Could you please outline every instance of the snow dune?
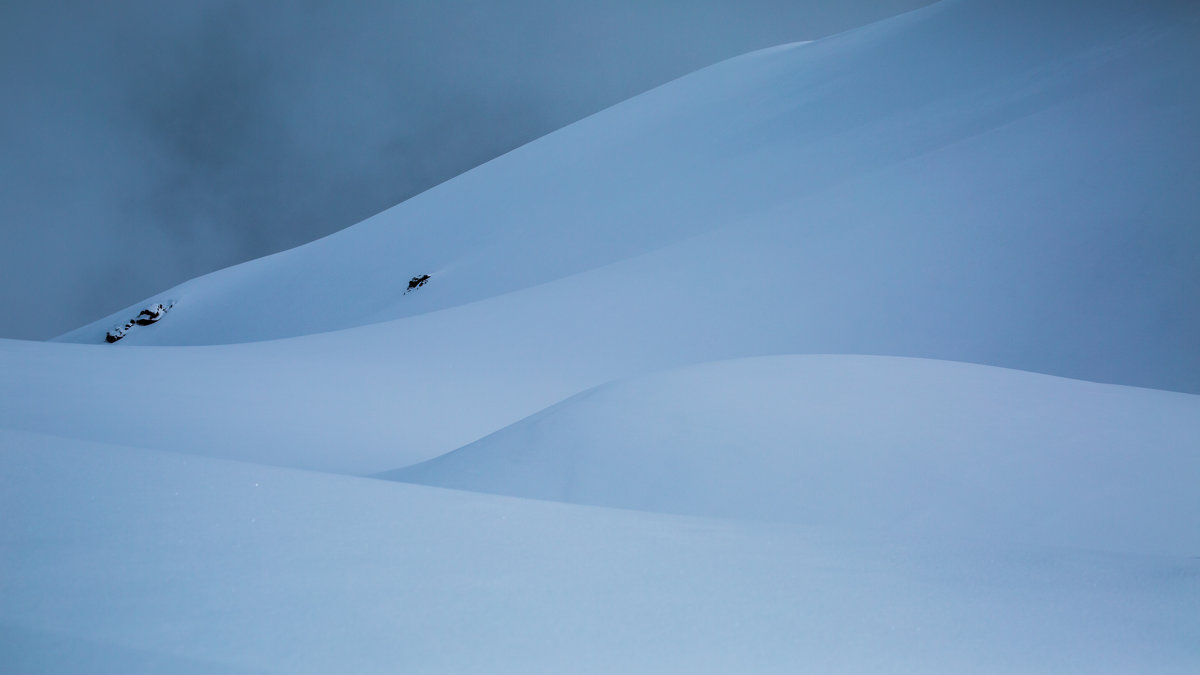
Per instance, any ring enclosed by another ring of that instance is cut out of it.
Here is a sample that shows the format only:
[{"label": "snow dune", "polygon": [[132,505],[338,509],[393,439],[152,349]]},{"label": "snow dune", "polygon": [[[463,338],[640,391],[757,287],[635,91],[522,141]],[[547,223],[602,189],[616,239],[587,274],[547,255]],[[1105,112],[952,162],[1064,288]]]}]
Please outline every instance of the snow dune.
[{"label": "snow dune", "polygon": [[802,356],[765,358],[708,364],[612,384],[579,395],[461,449],[428,462],[381,475],[396,480],[521,497],[693,515],[770,520],[909,536],[941,536],[1184,556],[1200,551],[1200,491],[1200,396],[1091,383],[966,364],[877,357]]},{"label": "snow dune", "polygon": [[1113,555],[1033,547],[913,543],[818,529],[715,519],[699,519],[490,496],[0,431],[0,570],[0,648],[7,672],[358,673],[865,672],[1194,672],[1200,565],[1194,558]]},{"label": "snow dune", "polygon": [[[691,362],[773,353],[879,353],[970,361],[1088,379],[1200,392],[1200,321],[1196,320],[1200,151],[1200,93],[1193,64],[1200,61],[1200,10],[1186,2],[1066,1],[951,1],[818,42],[772,49],[722,63],[628,101],[514,151],[349,229],[308,245],[193,280],[153,298],[179,300],[169,319],[119,344],[219,344],[304,335],[455,309],[452,330],[539,337],[526,313],[553,313],[563,323],[590,323],[596,314],[625,331],[651,332],[679,323],[690,333],[719,326],[751,337],[698,354]],[[644,325],[645,302],[610,302],[603,290],[653,293],[672,307],[657,324]],[[135,307],[62,337],[92,344]],[[397,343],[424,333],[425,322],[400,321],[390,325]],[[429,273],[433,279],[417,293],[403,294],[411,276]],[[584,343],[580,358],[605,358],[602,348]],[[551,308],[542,303],[545,285],[561,300]],[[580,286],[571,280],[585,272],[595,282]],[[694,306],[711,291],[717,306]],[[512,321],[495,318],[497,302]]]},{"label": "snow dune", "polygon": [[[549,135],[362,223],[311,244],[198,278],[60,338],[63,343],[0,342],[0,670],[19,673],[640,672],[1196,672],[1200,659],[1200,350],[1200,191],[1200,7],[1178,2],[947,0],[922,10],[817,42],[766,50],[710,67]],[[176,302],[162,319],[106,346],[103,331],[154,301]],[[408,279],[424,273],[429,283],[406,294]]]},{"label": "snow dune", "polygon": [[[200,278],[150,299],[178,301],[164,320],[102,346],[107,319],[63,337],[96,345],[0,343],[0,426],[95,441],[362,475],[397,468],[447,453],[580,392],[610,381],[697,363],[776,354],[843,353],[895,355],[981,363],[1111,383],[1200,392],[1200,229],[1193,224],[1200,207],[1200,95],[1193,63],[1200,62],[1200,9],[1183,3],[952,1],[818,42],[766,50],[711,67],[572,125],[345,231],[299,248]],[[428,285],[404,295],[412,275],[432,273]],[[203,348],[160,351],[139,346],[205,344]],[[111,318],[128,319],[140,304]]]}]

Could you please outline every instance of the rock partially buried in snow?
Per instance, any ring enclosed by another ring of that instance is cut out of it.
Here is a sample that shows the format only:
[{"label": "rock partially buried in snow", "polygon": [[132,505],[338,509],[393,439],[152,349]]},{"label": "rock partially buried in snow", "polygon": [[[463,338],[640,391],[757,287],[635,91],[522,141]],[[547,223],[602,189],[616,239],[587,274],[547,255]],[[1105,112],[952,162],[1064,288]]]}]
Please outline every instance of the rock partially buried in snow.
[{"label": "rock partially buried in snow", "polygon": [[166,303],[154,303],[141,310],[135,317],[129,320],[124,324],[113,328],[106,332],[105,341],[110,344],[114,343],[124,338],[134,326],[147,326],[158,322],[174,304],[173,300]]},{"label": "rock partially buried in snow", "polygon": [[125,337],[129,328],[133,325],[131,321],[123,326],[114,327],[107,332],[105,337],[106,343],[114,343]]},{"label": "rock partially buried in snow", "polygon": [[429,274],[423,274],[421,275],[412,277],[409,282],[406,293],[422,286],[431,278]]},{"label": "rock partially buried in snow", "polygon": [[135,317],[134,321],[137,325],[142,326],[149,325],[160,320],[167,310],[167,307],[160,303],[157,303],[144,309]]}]

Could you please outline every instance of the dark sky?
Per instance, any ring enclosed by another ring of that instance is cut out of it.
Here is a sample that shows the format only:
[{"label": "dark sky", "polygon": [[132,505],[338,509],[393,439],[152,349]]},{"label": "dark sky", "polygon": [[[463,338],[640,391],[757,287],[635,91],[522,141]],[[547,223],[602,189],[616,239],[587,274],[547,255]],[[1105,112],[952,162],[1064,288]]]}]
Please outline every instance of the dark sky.
[{"label": "dark sky", "polygon": [[323,2],[304,0],[270,2],[125,0],[67,2],[3,0],[0,4],[0,238],[0,337],[43,339],[67,331],[188,278],[297,245],[345,227],[504,152],[641,91],[724,58],[765,46],[819,37],[926,4],[930,0],[463,0]]}]

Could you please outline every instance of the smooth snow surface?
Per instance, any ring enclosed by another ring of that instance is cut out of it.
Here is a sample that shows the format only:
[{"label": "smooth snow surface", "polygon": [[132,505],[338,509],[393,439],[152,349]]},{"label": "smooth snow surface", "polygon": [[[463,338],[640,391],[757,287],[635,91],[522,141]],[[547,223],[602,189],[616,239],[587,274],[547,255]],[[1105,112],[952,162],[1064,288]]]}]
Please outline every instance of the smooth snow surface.
[{"label": "smooth snow surface", "polygon": [[[449,316],[389,324],[394,341],[415,345],[432,339],[429,322],[476,337],[470,349],[512,358],[494,336],[537,342],[549,321],[599,336],[574,345],[580,359],[635,358],[612,347],[634,333],[664,334],[667,352],[701,338],[689,362],[773,353],[881,353],[979,362],[1086,379],[1200,392],[1200,227],[1200,124],[1200,8],[1188,2],[1119,0],[957,0],[813,43],[766,50],[708,68],[549,135],[342,232],[305,246],[208,275],[163,293],[180,301],[167,320],[122,341],[120,346],[231,343],[296,336],[452,309]],[[96,343],[128,310],[63,336],[66,341]],[[427,286],[405,296],[409,278],[432,274]],[[651,352],[644,357],[665,366],[665,354]]]},{"label": "smooth snow surface", "polygon": [[923,536],[954,536],[1132,552],[1186,555],[1200,550],[1200,396],[1098,384],[965,364],[889,358],[807,356],[767,358],[709,364],[611,385],[581,394],[451,454],[383,477],[467,490],[641,510],[765,520]]},{"label": "smooth snow surface", "polygon": [[462,673],[763,672],[1194,672],[1200,640],[1200,562],[1196,558],[1116,555],[1062,549],[901,541],[743,521],[688,518],[505,498],[0,432],[0,493],[5,517],[0,529],[0,643],[7,673],[85,672]]},{"label": "smooth snow surface", "polygon": [[[949,0],[910,14],[809,44],[778,47],[719,64],[569,126],[332,237],[191,281],[60,338],[69,344],[0,340],[0,671],[6,673],[461,673],[1200,672],[1200,190],[1200,5],[1160,0]],[[109,346],[104,331],[167,299],[171,312]]]}]

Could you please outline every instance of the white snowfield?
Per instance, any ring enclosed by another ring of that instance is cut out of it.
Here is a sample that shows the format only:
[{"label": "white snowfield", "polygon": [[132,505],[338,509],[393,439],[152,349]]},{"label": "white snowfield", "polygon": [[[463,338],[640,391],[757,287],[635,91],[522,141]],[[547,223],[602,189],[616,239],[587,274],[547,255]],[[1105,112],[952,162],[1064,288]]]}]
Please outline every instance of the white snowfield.
[{"label": "white snowfield", "polygon": [[[952,0],[828,39],[758,52],[710,67],[569,126],[329,238],[192,280],[46,344],[0,340],[0,673],[461,673],[1200,672],[1200,81],[1200,5],[1162,0]],[[168,298],[171,312],[108,345],[105,331]]]},{"label": "white snowfield", "polygon": [[[1196,672],[1200,563],[1193,557],[1110,553],[1061,547],[1016,546],[1005,540],[930,541],[862,535],[852,530],[675,516],[493,496],[103,445],[4,431],[0,491],[5,518],[0,529],[0,649],[7,673],[378,673],[1079,672]],[[1182,516],[1135,504],[1140,512],[1187,529]]]},{"label": "white snowfield", "polygon": [[[304,335],[373,323],[422,360],[430,343],[449,339],[501,361],[520,361],[522,344],[537,352],[569,342],[577,360],[641,361],[572,385],[573,391],[652,367],[771,353],[880,353],[969,361],[1088,379],[1200,393],[1200,321],[1197,317],[1200,114],[1200,27],[1195,4],[1170,0],[954,0],[826,40],[758,52],[700,71],[544,137],[337,234],[298,248],[201,277],[62,337],[68,341],[100,344],[108,328],[162,297],[178,301],[168,318],[114,346],[223,344]],[[428,285],[405,295],[410,277],[430,273]]]},{"label": "white snowfield", "polygon": [[1106,550],[1186,556],[1200,551],[1200,396],[1105,385],[958,363],[877,357],[795,356],[721,362],[625,381],[583,393],[448,455],[385,475],[393,479],[473,491],[640,510],[772,521],[924,537],[947,536]]}]

